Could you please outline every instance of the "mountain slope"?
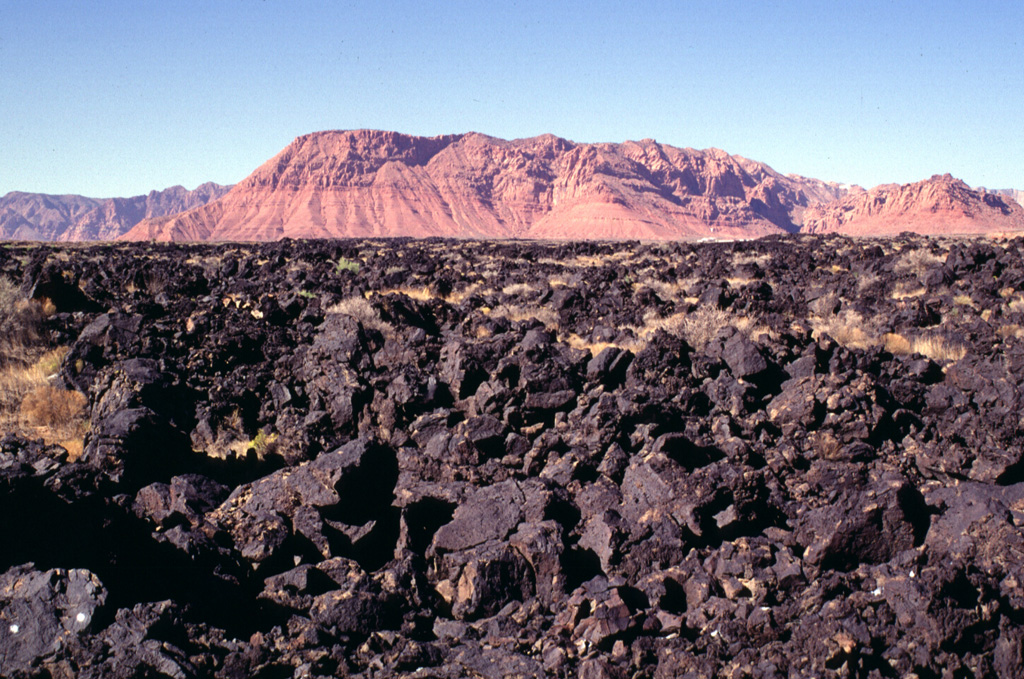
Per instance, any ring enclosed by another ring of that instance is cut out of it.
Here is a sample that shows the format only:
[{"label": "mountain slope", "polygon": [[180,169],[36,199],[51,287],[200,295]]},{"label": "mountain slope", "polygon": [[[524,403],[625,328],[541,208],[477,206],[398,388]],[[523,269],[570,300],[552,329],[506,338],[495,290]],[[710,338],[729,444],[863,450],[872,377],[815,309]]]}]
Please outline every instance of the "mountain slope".
[{"label": "mountain slope", "polygon": [[20,192],[11,192],[0,198],[0,239],[59,241],[114,240],[144,219],[179,213],[220,198],[232,187],[206,183],[191,191],[179,186],[129,198],[97,199],[74,195],[56,195]]},{"label": "mountain slope", "polygon": [[811,233],[842,233],[850,235],[890,235],[905,231],[931,235],[948,234],[970,234],[1024,229],[1024,209],[1010,197],[970,187],[962,181],[947,174],[934,176],[927,180],[905,185],[892,184],[879,186],[867,191],[852,192],[840,200],[810,208],[804,215],[804,231]]},{"label": "mountain slope", "polygon": [[822,200],[831,200],[845,193],[838,185],[779,174],[766,165],[717,150],[680,149],[648,140],[618,144],[579,144],[551,135],[508,141],[476,133],[425,138],[378,130],[320,132],[301,136],[217,201],[173,217],[143,221],[124,237],[128,239],[186,240],[193,239],[257,241],[288,237],[435,236],[495,238],[603,238],[670,239],[710,235],[747,237],[798,230],[803,210]]}]

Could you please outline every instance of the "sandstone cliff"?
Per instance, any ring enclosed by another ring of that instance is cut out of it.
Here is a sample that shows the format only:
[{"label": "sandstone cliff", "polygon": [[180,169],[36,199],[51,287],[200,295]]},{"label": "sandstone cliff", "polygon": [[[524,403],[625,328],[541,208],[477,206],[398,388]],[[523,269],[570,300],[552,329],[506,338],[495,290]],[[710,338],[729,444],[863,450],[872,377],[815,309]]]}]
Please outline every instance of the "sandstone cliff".
[{"label": "sandstone cliff", "polygon": [[206,183],[190,191],[180,186],[129,198],[97,199],[74,195],[55,195],[19,192],[11,192],[0,198],[0,239],[60,241],[114,240],[144,219],[179,213],[220,198],[232,187]]},{"label": "sandstone cliff", "polygon": [[1010,197],[970,187],[962,181],[945,174],[934,176],[927,180],[905,185],[892,184],[879,186],[867,191],[856,191],[837,201],[812,207],[804,215],[804,231],[812,233],[842,233],[852,235],[891,235],[904,231],[930,235],[949,234],[970,234],[1024,229],[1024,209]]},{"label": "sandstone cliff", "polygon": [[746,237],[798,231],[805,208],[845,193],[838,185],[779,174],[766,165],[717,150],[679,149],[650,140],[617,144],[579,144],[551,135],[508,141],[475,133],[424,138],[389,132],[363,130],[322,132],[301,136],[217,201],[173,217],[143,221],[124,238],[135,240],[271,240],[281,238],[396,236],[420,237],[673,239],[711,235]]}]

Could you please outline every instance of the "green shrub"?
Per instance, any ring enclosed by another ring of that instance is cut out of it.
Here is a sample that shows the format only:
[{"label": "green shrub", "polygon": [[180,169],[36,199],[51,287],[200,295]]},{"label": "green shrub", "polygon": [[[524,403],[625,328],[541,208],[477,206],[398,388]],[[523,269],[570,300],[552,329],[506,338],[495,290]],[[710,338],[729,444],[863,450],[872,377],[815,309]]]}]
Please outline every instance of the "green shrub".
[{"label": "green shrub", "polygon": [[358,274],[360,269],[360,262],[341,257],[338,261],[336,267],[336,273],[350,272],[354,274]]}]

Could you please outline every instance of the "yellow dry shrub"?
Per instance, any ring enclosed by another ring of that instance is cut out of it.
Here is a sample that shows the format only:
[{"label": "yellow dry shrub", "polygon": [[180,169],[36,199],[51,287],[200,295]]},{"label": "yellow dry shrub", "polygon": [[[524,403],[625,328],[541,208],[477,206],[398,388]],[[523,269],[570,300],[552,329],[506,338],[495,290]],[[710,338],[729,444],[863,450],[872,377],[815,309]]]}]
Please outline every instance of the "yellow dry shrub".
[{"label": "yellow dry shrub", "polygon": [[938,361],[958,361],[966,355],[966,347],[962,345],[939,336],[918,337],[910,339],[895,333],[888,333],[882,337],[884,348],[891,353],[897,355],[904,355],[919,354]]},{"label": "yellow dry shrub", "polygon": [[875,337],[869,331],[863,318],[859,313],[851,311],[841,311],[840,313],[825,317],[815,317],[810,320],[813,338],[818,339],[826,334],[842,346],[855,349],[866,349],[876,343]]},{"label": "yellow dry shrub", "polygon": [[763,335],[769,335],[770,331],[766,326],[758,324],[755,319],[745,316],[740,316],[714,306],[704,305],[691,312],[681,312],[665,317],[660,317],[654,312],[650,312],[643,317],[643,326],[633,329],[638,337],[645,341],[661,330],[683,339],[696,350],[702,350],[724,327],[731,326],[753,339]]},{"label": "yellow dry shrub", "polygon": [[573,348],[590,352],[591,355],[595,357],[608,347],[614,347],[627,350],[633,353],[639,352],[644,347],[643,343],[638,341],[621,343],[611,342],[592,342],[574,333],[572,333],[561,340]]},{"label": "yellow dry shrub", "polygon": [[557,314],[553,309],[536,305],[524,305],[502,304],[485,313],[495,317],[505,318],[512,322],[517,322],[531,320],[537,320],[550,330],[558,329],[559,320]]},{"label": "yellow dry shrub", "polygon": [[77,459],[83,452],[85,435],[89,428],[86,409],[87,397],[79,392],[61,389],[48,384],[42,384],[27,394],[22,401],[19,409],[21,433],[42,438],[48,444],[56,444],[66,448],[71,460]]},{"label": "yellow dry shrub", "polygon": [[342,300],[333,305],[326,310],[327,314],[337,314],[349,316],[362,324],[364,328],[376,330],[387,336],[394,332],[394,328],[383,320],[367,299],[357,295]]},{"label": "yellow dry shrub", "polygon": [[88,400],[81,392],[65,390],[49,385],[42,385],[33,390],[23,399],[20,409],[23,420],[28,426],[50,430],[59,434],[77,429]]},{"label": "yellow dry shrub", "polygon": [[936,254],[926,249],[920,248],[907,251],[902,253],[894,265],[894,272],[898,274],[910,273],[919,275],[941,264],[945,261],[945,257]]},{"label": "yellow dry shrub", "polygon": [[435,297],[434,293],[426,286],[415,286],[404,287],[385,289],[378,293],[382,295],[397,294],[401,294],[418,301],[427,301]]},{"label": "yellow dry shrub", "polygon": [[1012,337],[1019,339],[1024,338],[1024,328],[1018,324],[1008,324],[997,328],[996,332],[999,337],[1005,339]]}]

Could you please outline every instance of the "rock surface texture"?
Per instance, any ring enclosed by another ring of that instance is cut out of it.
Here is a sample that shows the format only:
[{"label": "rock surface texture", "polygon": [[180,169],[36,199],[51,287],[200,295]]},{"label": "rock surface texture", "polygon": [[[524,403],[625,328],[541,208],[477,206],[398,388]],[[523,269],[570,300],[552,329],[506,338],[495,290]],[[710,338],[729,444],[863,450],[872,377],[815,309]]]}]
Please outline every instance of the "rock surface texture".
[{"label": "rock surface texture", "polygon": [[0,676],[21,678],[462,677],[1024,677],[1024,241],[784,236],[749,242],[695,244],[521,243],[355,240],[236,245],[3,246],[0,274],[50,304],[43,335],[70,348],[53,381],[87,396],[89,425],[80,454],[9,433],[0,443]]},{"label": "rock surface texture", "polygon": [[1024,211],[1010,195],[975,190],[948,175],[905,186],[885,185],[869,191],[777,172],[766,165],[718,150],[680,149],[650,140],[617,144],[579,144],[551,135],[508,141],[475,133],[425,138],[378,130],[320,132],[302,136],[246,178],[222,199],[182,214],[146,220],[130,231],[124,239],[140,241],[269,241],[281,238],[410,237],[655,240],[752,237],[790,232],[836,232],[854,235],[892,235],[905,230],[929,234],[984,233],[1024,230]]},{"label": "rock surface texture", "polygon": [[190,191],[178,186],[130,198],[93,199],[81,196],[12,192],[0,198],[0,239],[31,241],[108,241],[116,239],[144,219],[176,214],[222,197],[232,187],[209,183],[205,183]]},{"label": "rock surface texture", "polygon": [[802,231],[809,233],[842,233],[848,235],[893,235],[903,230],[928,235],[974,234],[1001,231],[1018,231],[1024,229],[1024,209],[1016,202],[1017,192],[990,192],[974,189],[947,174],[934,176],[928,180],[906,185],[883,185],[870,190],[855,192],[836,202],[814,206],[805,213]]},{"label": "rock surface texture", "polygon": [[508,141],[475,133],[427,138],[388,132],[363,130],[322,132],[302,136],[236,186],[224,199],[181,215],[142,222],[125,237],[134,240],[268,241],[284,237],[309,238],[393,236],[478,238],[627,239],[663,240],[706,236],[747,237],[798,230],[801,211],[812,204],[836,198],[844,191],[836,185],[777,173],[766,165],[717,150],[679,149],[650,140],[617,144],[579,144],[551,135]]}]

